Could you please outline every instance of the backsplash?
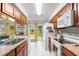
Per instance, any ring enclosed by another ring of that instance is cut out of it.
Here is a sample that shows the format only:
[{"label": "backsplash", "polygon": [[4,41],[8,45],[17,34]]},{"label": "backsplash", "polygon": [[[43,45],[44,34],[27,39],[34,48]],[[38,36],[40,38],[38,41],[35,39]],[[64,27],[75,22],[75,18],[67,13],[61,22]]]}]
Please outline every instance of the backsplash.
[{"label": "backsplash", "polygon": [[68,27],[70,28],[59,29],[64,33],[70,33],[79,34],[79,27]]}]

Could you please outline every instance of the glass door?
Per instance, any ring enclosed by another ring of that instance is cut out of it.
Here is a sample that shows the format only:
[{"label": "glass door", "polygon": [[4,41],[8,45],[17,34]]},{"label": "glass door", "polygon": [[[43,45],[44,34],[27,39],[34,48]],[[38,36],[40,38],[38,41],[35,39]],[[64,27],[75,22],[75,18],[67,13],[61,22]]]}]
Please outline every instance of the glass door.
[{"label": "glass door", "polygon": [[37,38],[39,40],[43,40],[42,29],[42,25],[40,24],[38,24],[37,29],[37,35],[38,33]]},{"label": "glass door", "polygon": [[29,24],[28,27],[28,35],[33,43],[35,40],[35,25],[33,24]]},{"label": "glass door", "polygon": [[43,38],[42,33],[42,25],[37,23],[33,23],[35,24],[29,24],[28,27],[28,35],[30,38],[32,42],[38,41],[43,39],[42,36]]}]

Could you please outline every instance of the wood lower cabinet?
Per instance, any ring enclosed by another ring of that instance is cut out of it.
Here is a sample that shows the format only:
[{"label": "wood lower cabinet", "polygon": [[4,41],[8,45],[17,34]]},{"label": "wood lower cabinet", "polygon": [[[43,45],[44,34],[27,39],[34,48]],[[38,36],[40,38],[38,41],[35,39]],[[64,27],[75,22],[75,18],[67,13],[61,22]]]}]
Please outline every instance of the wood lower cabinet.
[{"label": "wood lower cabinet", "polygon": [[65,56],[76,56],[76,55],[72,53],[72,52],[67,49],[63,47],[62,50],[62,55]]},{"label": "wood lower cabinet", "polygon": [[28,54],[28,42],[26,41],[24,42],[17,47],[6,55],[4,56],[27,56]]},{"label": "wood lower cabinet", "polygon": [[48,48],[49,46],[49,50],[51,53],[51,38],[49,36],[49,43]]},{"label": "wood lower cabinet", "polygon": [[7,56],[15,56],[15,50],[13,50],[6,55]]},{"label": "wood lower cabinet", "polygon": [[24,42],[23,44],[16,48],[16,56],[27,56],[28,54],[27,50],[28,52],[28,43]]},{"label": "wood lower cabinet", "polygon": [[25,55],[26,50],[25,52],[25,47],[23,47],[17,54],[17,56],[25,56],[26,54]]}]

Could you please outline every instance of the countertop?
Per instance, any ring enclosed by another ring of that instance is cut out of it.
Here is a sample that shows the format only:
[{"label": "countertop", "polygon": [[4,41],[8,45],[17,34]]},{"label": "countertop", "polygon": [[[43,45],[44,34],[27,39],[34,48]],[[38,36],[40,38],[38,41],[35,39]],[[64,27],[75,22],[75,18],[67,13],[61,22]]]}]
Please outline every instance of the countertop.
[{"label": "countertop", "polygon": [[4,56],[14,49],[22,43],[28,39],[23,39],[23,40],[16,44],[12,45],[0,45],[0,56]]},{"label": "countertop", "polygon": [[79,44],[78,46],[74,46],[77,44],[62,44],[62,46],[73,53],[78,56],[79,56]]}]

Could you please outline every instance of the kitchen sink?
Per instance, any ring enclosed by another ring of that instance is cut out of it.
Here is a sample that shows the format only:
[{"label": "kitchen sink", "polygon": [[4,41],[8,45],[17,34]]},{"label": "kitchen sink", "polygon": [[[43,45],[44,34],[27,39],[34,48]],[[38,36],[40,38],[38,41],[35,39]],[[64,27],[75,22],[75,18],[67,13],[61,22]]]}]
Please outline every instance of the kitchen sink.
[{"label": "kitchen sink", "polygon": [[13,45],[23,40],[23,38],[19,38],[15,39],[9,40],[5,42],[1,42],[0,45]]},{"label": "kitchen sink", "polygon": [[5,44],[8,45],[12,45],[17,43],[23,40],[24,39],[18,38],[20,39],[15,39],[11,41],[6,42]]}]

